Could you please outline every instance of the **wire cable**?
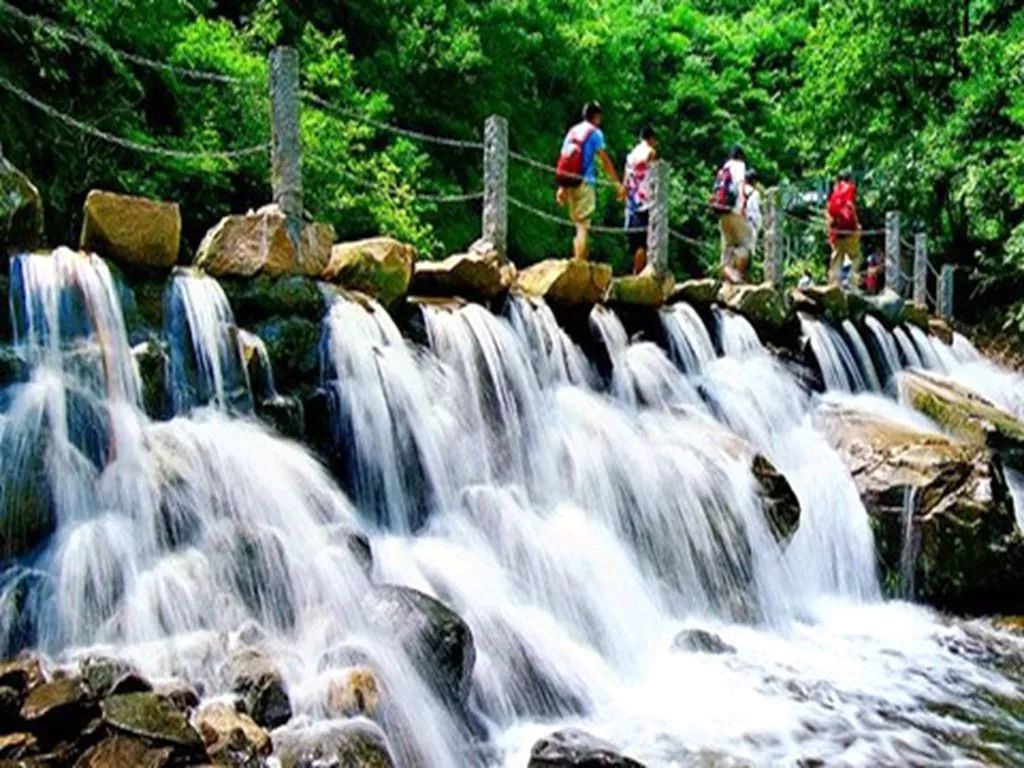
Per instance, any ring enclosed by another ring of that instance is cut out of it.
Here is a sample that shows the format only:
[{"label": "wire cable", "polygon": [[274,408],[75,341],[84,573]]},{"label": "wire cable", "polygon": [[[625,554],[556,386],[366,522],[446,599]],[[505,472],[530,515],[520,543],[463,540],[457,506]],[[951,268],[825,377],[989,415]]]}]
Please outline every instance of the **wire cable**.
[{"label": "wire cable", "polygon": [[164,147],[137,142],[133,140],[111,134],[68,115],[41,101],[4,78],[0,77],[0,87],[25,102],[35,107],[49,116],[83,133],[113,145],[137,152],[179,159],[235,159],[270,151],[270,142],[244,148],[224,150],[188,150]]}]

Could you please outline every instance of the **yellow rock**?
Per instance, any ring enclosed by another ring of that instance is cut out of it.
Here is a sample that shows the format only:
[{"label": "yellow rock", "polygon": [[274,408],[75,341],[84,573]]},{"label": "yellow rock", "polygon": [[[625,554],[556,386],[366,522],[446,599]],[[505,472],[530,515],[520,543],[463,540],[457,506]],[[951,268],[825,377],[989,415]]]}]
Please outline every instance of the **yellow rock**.
[{"label": "yellow rock", "polygon": [[81,248],[111,259],[125,265],[158,268],[169,268],[175,264],[179,252],[181,233],[181,218],[178,204],[96,190],[88,192],[84,207],[84,217],[80,240]]},{"label": "yellow rock", "polygon": [[407,292],[413,273],[413,266],[417,255],[414,247],[389,237],[378,237],[335,245],[331,250],[329,260],[319,275],[322,280],[338,284],[350,289],[367,293],[375,297],[383,304],[388,305]]},{"label": "yellow rock", "polygon": [[518,272],[516,284],[523,293],[544,299],[552,303],[568,305],[582,305],[595,304],[605,299],[612,281],[612,271],[610,265],[576,260],[547,259]]}]

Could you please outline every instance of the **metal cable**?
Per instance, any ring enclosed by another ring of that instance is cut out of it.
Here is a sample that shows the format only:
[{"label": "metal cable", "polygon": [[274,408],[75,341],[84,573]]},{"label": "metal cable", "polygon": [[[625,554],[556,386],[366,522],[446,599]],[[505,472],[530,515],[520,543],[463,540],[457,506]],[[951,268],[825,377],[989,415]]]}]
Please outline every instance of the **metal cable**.
[{"label": "metal cable", "polygon": [[[538,209],[511,196],[507,199],[512,206],[543,219],[566,227],[575,228],[575,223],[563,217]],[[626,235],[630,234],[646,232],[647,228],[631,228],[611,227],[596,225],[591,225],[589,231],[597,233]]]},{"label": "metal cable", "polygon": [[215,72],[198,70],[172,65],[114,48],[100,40],[66,29],[53,20],[27,13],[7,3],[0,0],[0,10],[20,20],[38,28],[44,29],[58,36],[106,55],[111,55],[134,64],[189,79],[226,84],[238,84],[250,86],[263,86],[259,81],[242,78]]},{"label": "metal cable", "polygon": [[[557,173],[557,167],[534,159],[528,156],[518,152],[510,150],[508,154],[509,158],[533,169],[553,175]],[[618,186],[615,182],[596,176],[594,181],[595,185],[610,187],[614,188]]]},{"label": "metal cable", "polygon": [[482,200],[484,196],[484,192],[466,193],[440,194],[424,194],[413,192],[414,196],[418,201],[440,204],[458,203]]},{"label": "metal cable", "polygon": [[187,150],[163,147],[138,142],[108,133],[100,129],[76,119],[37,99],[0,76],[0,87],[27,103],[35,107],[49,116],[81,132],[111,144],[137,152],[181,159],[233,159],[267,152],[271,149],[269,142],[254,146],[229,150]]},{"label": "metal cable", "polygon": [[468,149],[483,150],[485,145],[479,140],[466,140],[437,136],[418,131],[397,126],[368,117],[358,112],[338,106],[308,91],[303,90],[302,95],[304,99],[325,110],[344,118],[353,120],[378,129],[415,140],[444,146]]}]

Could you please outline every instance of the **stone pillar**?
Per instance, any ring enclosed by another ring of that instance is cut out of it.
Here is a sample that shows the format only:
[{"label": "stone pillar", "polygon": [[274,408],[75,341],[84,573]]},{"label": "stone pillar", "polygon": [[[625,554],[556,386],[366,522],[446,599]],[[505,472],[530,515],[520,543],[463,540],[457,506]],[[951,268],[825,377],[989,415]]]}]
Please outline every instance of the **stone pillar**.
[{"label": "stone pillar", "polygon": [[928,267],[927,238],[924,233],[916,233],[914,241],[913,284],[912,297],[914,302],[927,306],[927,279]]},{"label": "stone pillar", "polygon": [[941,269],[937,297],[938,307],[937,309],[939,316],[948,321],[953,320],[954,298],[954,287],[955,267],[950,264],[944,264]]},{"label": "stone pillar", "polygon": [[287,218],[289,231],[294,242],[298,244],[302,227],[303,211],[303,200],[301,172],[299,61],[297,49],[287,47],[277,47],[271,50],[269,57],[269,72],[272,138],[272,185],[273,199]]},{"label": "stone pillar", "polygon": [[891,289],[903,296],[904,290],[902,275],[900,236],[900,213],[895,211],[891,211],[886,214],[885,225],[885,277],[886,287]]},{"label": "stone pillar", "polygon": [[647,261],[656,276],[663,277],[669,273],[669,210],[670,168],[666,161],[660,160],[651,165],[653,201],[650,212],[647,234]]},{"label": "stone pillar", "polygon": [[482,212],[482,237],[494,245],[502,260],[507,260],[507,238],[508,216],[507,182],[508,160],[508,124],[505,118],[498,116],[491,116],[485,121],[484,138],[484,192]]},{"label": "stone pillar", "polygon": [[784,258],[780,211],[780,194],[778,188],[774,187],[766,190],[764,197],[765,204],[764,209],[763,245],[764,261],[764,280],[780,291],[783,287],[785,262]]}]

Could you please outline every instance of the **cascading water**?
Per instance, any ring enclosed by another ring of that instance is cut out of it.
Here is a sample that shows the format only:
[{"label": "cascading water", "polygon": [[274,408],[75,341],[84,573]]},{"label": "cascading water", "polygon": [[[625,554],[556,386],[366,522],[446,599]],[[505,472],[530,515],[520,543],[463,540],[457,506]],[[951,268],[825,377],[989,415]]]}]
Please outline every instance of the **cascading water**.
[{"label": "cascading water", "polygon": [[827,389],[851,392],[865,391],[868,387],[863,373],[858,365],[858,358],[840,331],[817,319],[801,314],[800,318],[801,328],[808,341],[821,370],[823,380]]},{"label": "cascading water", "polygon": [[[338,297],[323,320],[322,371],[350,503],[306,451],[220,409],[194,408],[217,395],[201,398],[170,422],[151,424],[139,411],[138,383],[109,276],[100,260],[60,251],[51,257],[19,257],[13,264],[15,320],[33,376],[10,393],[0,432],[4,504],[28,482],[55,512],[50,540],[0,577],[0,604],[11,599],[13,579],[30,585],[31,643],[65,659],[95,647],[127,656],[151,676],[180,675],[222,692],[224,660],[238,647],[255,643],[281,667],[299,716],[274,736],[285,744],[292,730],[337,718],[324,707],[325,692],[352,657],[371,660],[386,704],[379,717],[401,767],[525,766],[531,742],[561,724],[581,725],[651,766],[707,763],[892,765],[1019,761],[1022,751],[988,744],[976,725],[997,718],[985,697],[1017,695],[1012,683],[977,661],[978,629],[946,623],[922,608],[879,601],[870,528],[849,473],[815,425],[817,401],[765,350],[746,319],[717,312],[717,348],[689,307],[661,311],[671,356],[652,343],[632,341],[614,313],[596,309],[590,321],[613,366],[608,392],[544,303],[511,296],[504,319],[475,306],[423,306],[426,348],[409,343],[380,305]],[[473,628],[477,657],[465,713],[439,697],[411,658],[367,616],[366,601],[375,588],[349,543],[360,530],[368,533],[374,555],[372,582],[407,584],[448,602]],[[179,284],[178,316],[197,325],[169,340],[195,357],[220,349],[220,332],[232,324],[208,286]],[[777,541],[763,508],[750,457],[761,452],[788,478],[804,511],[789,543]],[[677,632],[698,627],[716,632],[735,654],[686,653],[672,647]]]},{"label": "cascading water", "polygon": [[886,386],[891,382],[893,377],[902,367],[896,343],[893,337],[880,321],[873,316],[868,315],[864,322],[877,353],[876,358]]},{"label": "cascading water", "polygon": [[893,335],[902,360],[905,367],[914,368],[924,368],[925,364],[916,346],[911,339],[904,328],[898,327],[893,330]]}]

